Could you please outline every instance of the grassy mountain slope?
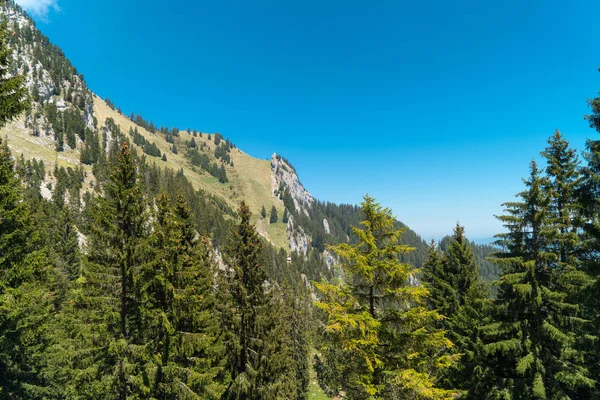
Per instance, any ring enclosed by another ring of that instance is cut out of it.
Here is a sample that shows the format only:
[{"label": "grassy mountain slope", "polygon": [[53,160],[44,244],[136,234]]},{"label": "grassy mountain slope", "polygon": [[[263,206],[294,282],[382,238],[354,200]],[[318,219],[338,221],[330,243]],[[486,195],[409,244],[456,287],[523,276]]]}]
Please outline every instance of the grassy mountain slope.
[{"label": "grassy mountain slope", "polygon": [[[167,162],[149,157],[158,165],[164,165],[174,170],[183,170],[184,174],[196,189],[202,189],[226,201],[234,210],[242,200],[246,201],[253,213],[254,221],[259,232],[278,247],[289,248],[285,235],[285,223],[268,224],[268,220],[260,220],[260,212],[263,206],[269,211],[273,205],[277,208],[279,216],[283,214],[283,203],[272,194],[271,183],[271,167],[269,161],[255,158],[236,148],[232,149],[231,156],[234,166],[224,165],[230,182],[222,183],[205,171],[193,165],[186,156],[187,143],[193,136],[185,131],[180,131],[180,136],[174,137],[175,144],[179,150],[177,155],[171,151],[172,144],[167,142],[161,133],[152,133],[142,127],[135,124],[132,120],[110,107],[105,101],[94,95],[94,115],[97,119],[99,127],[103,125],[108,118],[112,118],[124,133],[134,128],[147,140],[154,143],[167,157]],[[198,147],[203,143],[208,147],[206,153],[213,161],[217,161],[212,153],[215,147],[214,141],[208,139],[208,134],[204,132],[201,136],[193,137]]]},{"label": "grassy mountain slope", "polygon": [[[101,143],[113,134],[109,132],[113,124],[131,141],[130,130],[134,130],[165,157],[145,155],[148,164],[182,172],[194,188],[221,199],[234,210],[243,199],[249,205],[258,231],[278,248],[296,250],[305,255],[312,247],[322,254],[326,245],[353,239],[350,225],[357,225],[361,214],[354,206],[315,202],[301,185],[294,169],[288,161],[278,156],[269,161],[252,157],[234,146],[229,146],[227,155],[231,162],[216,157],[215,133],[210,141],[207,133],[195,136],[183,129],[173,136],[160,129],[146,128],[132,117],[125,116],[116,108],[89,91],[83,78],[59,48],[55,46],[36,28],[35,24],[19,6],[10,1],[6,6],[0,7],[0,16],[14,32],[8,45],[15,50],[12,72],[24,75],[32,100],[32,109],[22,117],[2,129],[0,135],[7,137],[9,145],[17,157],[21,155],[28,159],[34,158],[44,161],[47,171],[52,172],[55,166],[73,167],[82,166],[85,173],[84,191],[94,186],[93,163],[81,164],[82,149],[89,148],[91,138]],[[228,181],[222,183],[206,166],[194,165],[190,159],[191,151],[189,144],[193,137],[198,151],[210,164],[225,169]],[[408,231],[406,242],[418,248],[413,263],[418,266],[426,247],[415,232]],[[269,215],[272,207],[276,208],[279,219],[276,223],[269,223]],[[282,222],[285,207],[294,214],[287,225]],[[56,180],[48,173],[43,187]],[[261,219],[260,212],[264,206],[268,217]],[[136,147],[138,154],[143,154],[142,144]],[[172,151],[173,145],[177,147],[177,155]],[[51,190],[45,190],[47,196]]]}]

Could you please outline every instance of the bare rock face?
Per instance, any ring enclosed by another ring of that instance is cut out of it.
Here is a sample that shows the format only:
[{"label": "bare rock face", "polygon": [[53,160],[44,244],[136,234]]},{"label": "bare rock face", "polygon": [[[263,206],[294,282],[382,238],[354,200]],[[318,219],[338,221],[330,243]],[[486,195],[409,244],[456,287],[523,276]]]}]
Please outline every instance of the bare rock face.
[{"label": "bare rock face", "polygon": [[44,112],[44,103],[51,103],[55,105],[58,112],[64,112],[69,109],[80,111],[87,128],[94,129],[93,108],[93,98],[81,75],[68,63],[60,66],[62,74],[52,74],[51,69],[56,67],[57,60],[51,56],[54,51],[37,30],[33,21],[16,5],[4,1],[0,8],[0,19],[6,22],[9,30],[13,32],[7,43],[11,51],[12,60],[9,75],[22,75],[25,79],[24,83],[32,99],[31,109],[27,114],[25,120],[25,128],[29,129],[34,137],[42,134],[53,137],[53,133]]},{"label": "bare rock face", "polygon": [[302,212],[307,216],[309,215],[308,210],[314,202],[312,195],[306,190],[300,182],[297,174],[294,168],[283,158],[275,153],[271,157],[272,181],[272,190],[274,194],[282,195],[283,192],[287,191],[291,195],[295,208],[298,212]]},{"label": "bare rock face", "polygon": [[323,252],[323,258],[328,268],[331,269],[332,266],[339,264],[339,260],[327,249]]},{"label": "bare rock face", "polygon": [[287,239],[290,246],[290,250],[299,254],[306,256],[308,251],[310,240],[309,236],[304,232],[303,228],[295,223],[293,216],[290,216],[287,224],[286,233]]},{"label": "bare rock face", "polygon": [[323,224],[324,228],[326,234],[331,234],[330,228],[327,219],[324,218],[323,220]]}]

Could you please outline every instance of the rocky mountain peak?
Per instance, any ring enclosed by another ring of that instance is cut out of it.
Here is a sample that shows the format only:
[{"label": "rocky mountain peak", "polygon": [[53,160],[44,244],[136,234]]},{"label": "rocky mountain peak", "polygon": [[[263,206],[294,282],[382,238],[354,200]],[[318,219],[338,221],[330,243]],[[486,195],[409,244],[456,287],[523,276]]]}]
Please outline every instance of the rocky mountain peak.
[{"label": "rocky mountain peak", "polygon": [[[278,154],[274,153],[271,158],[272,182],[273,193],[281,198],[286,206],[291,211],[296,211],[304,213],[307,217],[309,215],[308,210],[314,204],[314,199],[311,194],[307,191],[301,183],[294,167],[290,164],[288,160]],[[285,204],[290,198],[293,203],[293,208],[291,204]]]}]

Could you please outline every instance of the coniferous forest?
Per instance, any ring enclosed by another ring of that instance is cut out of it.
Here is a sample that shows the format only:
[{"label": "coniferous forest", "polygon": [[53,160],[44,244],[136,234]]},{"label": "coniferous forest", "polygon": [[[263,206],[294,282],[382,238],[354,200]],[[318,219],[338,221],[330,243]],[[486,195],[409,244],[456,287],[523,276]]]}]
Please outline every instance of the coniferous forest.
[{"label": "coniferous forest", "polygon": [[[360,206],[315,202],[305,213],[296,207],[288,189],[279,189],[285,212],[263,207],[259,220],[269,224],[296,222],[313,237],[305,254],[276,248],[257,231],[249,205],[244,200],[234,209],[214,195],[194,188],[183,172],[162,168],[146,156],[160,159],[161,151],[134,129],[126,135],[115,125],[99,133],[69,119],[69,111],[56,119],[69,147],[82,146],[82,164],[91,165],[98,183],[85,189],[85,169],[58,167],[48,172],[43,161],[15,155],[9,148],[10,134],[0,139],[0,399],[399,399],[422,400],[479,399],[600,399],[600,140],[591,134],[600,131],[600,97],[589,101],[590,137],[583,153],[573,149],[558,130],[540,147],[543,167],[532,160],[521,190],[498,217],[504,227],[493,246],[478,246],[469,241],[460,223],[440,242],[427,244],[394,217],[391,211],[366,194]],[[15,72],[7,25],[0,29],[0,125],[4,126],[30,111],[35,98],[26,88],[24,76]],[[215,133],[215,163],[197,149],[195,129],[187,150],[222,185],[227,183],[224,164],[230,165],[231,142]],[[43,196],[40,184],[50,172],[56,179],[50,196]],[[140,127],[155,127],[152,123],[132,114]],[[163,133],[172,139],[181,133],[165,128]],[[44,111],[56,115],[51,102]],[[335,263],[327,264],[324,251]],[[324,229],[323,218],[332,222]]]}]

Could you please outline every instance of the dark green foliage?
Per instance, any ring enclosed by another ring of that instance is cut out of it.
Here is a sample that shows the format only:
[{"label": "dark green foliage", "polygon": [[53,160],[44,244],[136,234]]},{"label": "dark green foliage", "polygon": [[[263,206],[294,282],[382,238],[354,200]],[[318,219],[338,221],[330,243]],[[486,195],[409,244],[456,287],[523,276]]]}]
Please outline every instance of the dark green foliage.
[{"label": "dark green foliage", "polygon": [[57,152],[61,152],[64,151],[64,133],[61,131],[55,131],[55,139],[56,143],[55,145],[55,149]]},{"label": "dark green foliage", "polygon": [[154,228],[144,252],[147,261],[141,269],[140,284],[144,337],[149,359],[154,360],[149,379],[151,396],[158,398],[219,398],[225,389],[228,375],[223,367],[224,350],[218,325],[211,312],[215,307],[214,278],[216,268],[213,262],[208,239],[196,240],[196,232],[191,223],[189,210],[183,197],[179,196],[174,207],[170,205],[167,197],[165,193],[157,199],[158,207]]},{"label": "dark green foliage", "polygon": [[188,156],[192,164],[192,165],[199,166],[210,174],[218,179],[220,183],[224,183],[228,182],[228,178],[225,169],[223,165],[220,166],[216,163],[211,163],[209,158],[206,154],[202,153],[195,149],[190,149],[188,152]]},{"label": "dark green foliage", "polygon": [[0,219],[0,390],[0,395],[6,398],[40,398],[52,395],[47,383],[38,372],[45,365],[44,352],[48,344],[45,338],[48,333],[48,322],[54,312],[54,296],[52,289],[55,277],[44,252],[38,248],[39,238],[28,208],[22,200],[19,182],[16,176],[10,152],[6,144],[0,141]]},{"label": "dark green foliage", "polygon": [[[302,254],[275,248],[255,232],[246,206],[236,214],[224,200],[194,188],[181,171],[166,168],[166,155],[134,127],[126,138],[112,118],[100,127],[92,113],[92,94],[63,53],[34,28],[9,22],[1,31],[0,56],[0,127],[25,110],[26,127],[33,135],[55,137],[55,150],[79,147],[81,163],[93,166],[93,190],[82,193],[85,169],[57,166],[49,172],[41,161],[19,157],[14,164],[6,145],[0,142],[0,398],[46,399],[185,398],[307,399],[310,347],[318,349],[315,364],[319,381],[333,398],[448,398],[454,394],[443,389],[458,389],[464,399],[600,399],[600,348],[597,335],[600,330],[600,141],[588,140],[584,167],[557,131],[542,154],[548,165],[542,173],[532,164],[532,174],[518,200],[506,204],[506,214],[500,218],[508,231],[499,236],[498,247],[469,244],[461,227],[428,251],[425,242],[368,197],[363,207],[296,200],[283,182],[275,193],[284,203],[282,219],[292,235],[304,233],[312,245]],[[215,132],[214,147],[194,140],[201,132],[186,130],[190,140],[185,147],[178,128],[160,127],[133,113],[128,117],[139,126],[164,137],[174,155],[183,149],[192,164],[226,184],[233,143]],[[600,131],[600,99],[590,100],[589,125]],[[31,109],[27,111],[22,77],[12,78],[21,67],[31,83]],[[488,258],[492,251],[503,270],[492,297],[481,282],[494,280],[501,272]],[[311,308],[312,281],[320,288],[320,311]],[[22,63],[27,49],[33,50],[34,66]],[[279,155],[284,170],[294,173],[295,168]],[[51,199],[42,198],[41,184],[51,189]],[[278,222],[276,207],[271,208],[270,223]],[[329,245],[340,257],[321,254]],[[11,56],[4,41],[17,51]],[[121,111],[107,98],[108,107]],[[363,229],[352,229],[364,219]],[[53,183],[44,182],[48,171]]]},{"label": "dark green foliage", "polygon": [[443,253],[439,253],[432,242],[423,270],[424,283],[430,292],[428,301],[431,309],[446,317],[438,322],[438,326],[448,332],[448,337],[455,344],[450,353],[460,356],[460,361],[444,371],[441,377],[442,385],[448,389],[455,388],[464,392],[463,398],[478,399],[485,395],[485,372],[481,367],[483,363],[483,345],[480,335],[480,327],[486,324],[489,296],[480,278],[479,266],[471,245],[465,236],[463,226],[456,225],[453,236],[448,240]]},{"label": "dark green foliage", "polygon": [[99,135],[94,131],[89,129],[85,129],[84,135],[85,137],[83,146],[80,153],[80,161],[84,164],[91,165],[99,161],[102,155],[102,148],[101,148]]},{"label": "dark green foliage", "polygon": [[224,165],[221,165],[219,169],[218,168],[217,176],[219,180],[220,183],[224,183],[228,182],[228,179]]},{"label": "dark green foliage", "polygon": [[272,224],[277,222],[278,220],[277,210],[275,206],[272,206],[272,208],[270,214],[270,218],[269,222]]},{"label": "dark green foliage", "polygon": [[264,204],[261,209],[261,218],[263,219],[265,218],[267,214],[266,209],[264,206]]},{"label": "dark green foliage", "polygon": [[[476,262],[479,265],[480,277],[483,281],[492,282],[498,279],[500,275],[499,266],[487,258],[493,254],[497,253],[499,249],[493,245],[480,245],[470,241],[471,250],[473,251]],[[446,236],[440,240],[439,244],[440,250],[445,251],[452,239],[451,236]]]},{"label": "dark green foliage", "polygon": [[229,154],[229,149],[226,144],[220,144],[222,145],[217,145],[214,152],[214,156],[218,159],[220,159],[227,163],[231,163],[231,158]]},{"label": "dark green foliage", "polygon": [[147,142],[146,143],[143,147],[143,152],[149,155],[156,157],[161,157],[161,152],[157,146],[153,143]]},{"label": "dark green foliage", "polygon": [[[582,362],[582,354],[577,349],[578,332],[583,323],[579,307],[571,301],[569,294],[586,279],[583,273],[574,271],[566,264],[562,263],[560,254],[564,248],[555,246],[557,231],[553,225],[556,215],[552,205],[560,195],[556,193],[544,191],[552,184],[552,179],[541,176],[536,164],[532,161],[530,178],[525,182],[526,190],[519,194],[521,200],[505,204],[506,214],[499,217],[508,231],[498,236],[498,244],[505,251],[496,256],[504,271],[500,279],[493,317],[496,321],[482,328],[486,338],[485,351],[489,358],[489,365],[494,376],[502,378],[494,381],[490,392],[507,398],[524,399],[575,397],[577,392],[590,388],[595,384]],[[550,140],[551,147],[558,143]]]},{"label": "dark green foliage", "polygon": [[289,214],[286,207],[285,209],[284,207],[284,212],[282,218],[282,222],[286,224],[288,223],[289,219]]},{"label": "dark green foliage", "polygon": [[127,142],[124,142],[110,169],[110,177],[104,186],[104,195],[93,199],[90,209],[87,233],[90,247],[81,275],[70,295],[70,308],[64,317],[67,339],[64,346],[74,346],[70,364],[64,366],[72,377],[67,381],[65,391],[73,396],[101,398],[111,398],[146,393],[149,388],[138,378],[142,372],[143,351],[141,353],[142,334],[140,330],[142,315],[134,277],[139,274],[141,240],[147,235],[144,195],[139,183],[137,169]]},{"label": "dark green foliage", "polygon": [[[156,128],[151,120],[150,122],[149,122],[142,117],[141,115],[137,114],[134,115],[133,111],[130,116],[130,120],[135,123],[139,126],[146,129],[147,130],[152,133],[156,133]],[[114,106],[113,104],[113,108],[114,110]]]},{"label": "dark green foliage", "polygon": [[227,364],[232,380],[224,395],[225,399],[244,399],[293,398],[296,392],[291,350],[285,330],[285,326],[281,311],[285,306],[272,282],[267,282],[266,268],[262,262],[262,243],[250,221],[251,214],[248,207],[243,202],[238,212],[241,220],[232,233],[225,260],[231,270],[223,271],[222,288],[221,292],[223,308],[221,314],[222,325],[226,332]]}]

